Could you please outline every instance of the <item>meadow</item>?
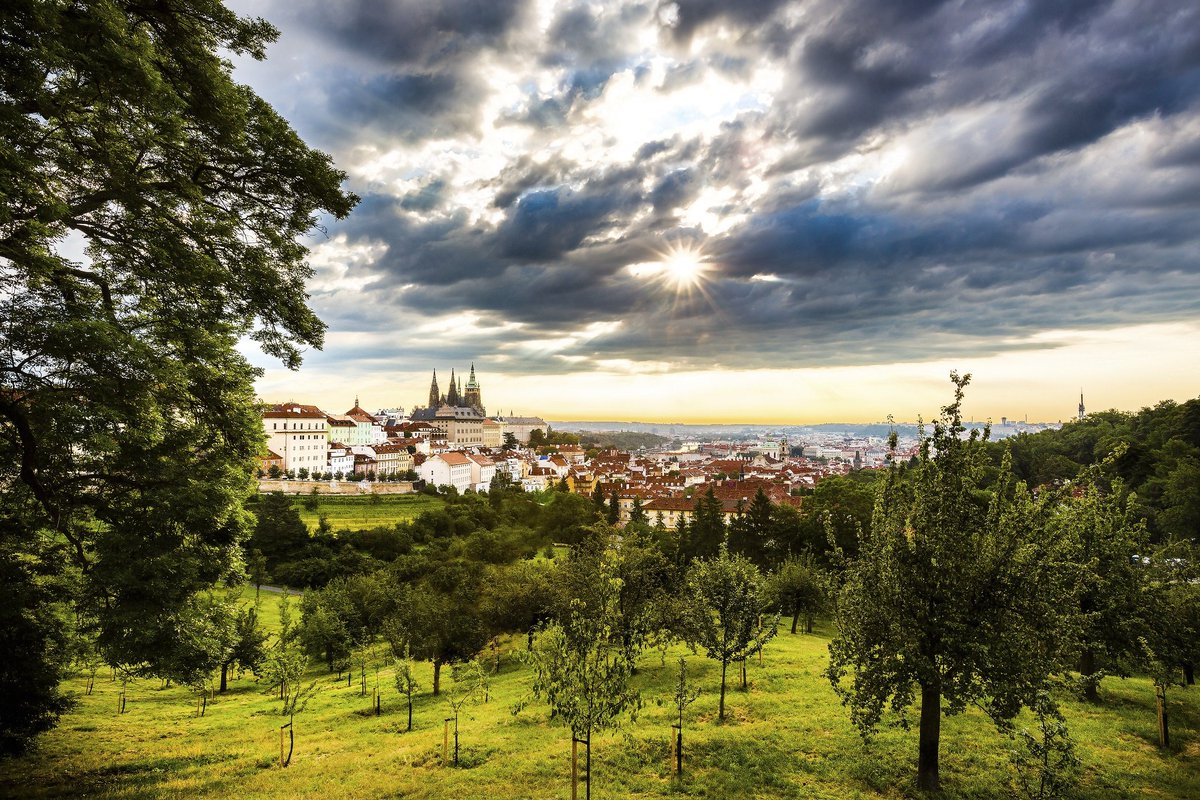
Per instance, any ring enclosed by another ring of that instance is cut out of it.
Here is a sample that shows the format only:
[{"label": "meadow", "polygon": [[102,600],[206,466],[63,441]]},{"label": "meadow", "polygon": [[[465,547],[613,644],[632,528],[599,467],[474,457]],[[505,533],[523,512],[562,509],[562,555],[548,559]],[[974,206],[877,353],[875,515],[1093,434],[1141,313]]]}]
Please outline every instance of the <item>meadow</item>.
[{"label": "meadow", "polygon": [[[302,495],[294,497],[293,506],[311,532],[317,529],[322,514],[326,516],[332,530],[360,530],[392,525],[413,519],[422,513],[442,507],[446,502],[441,498],[425,494],[395,495],[382,494],[361,496],[321,495],[316,498]],[[318,501],[316,508],[311,510],[308,506],[314,498]]]},{"label": "meadow", "polygon": [[[460,766],[442,765],[443,722],[451,713],[443,699],[430,696],[432,667],[420,664],[413,731],[407,733],[404,700],[394,689],[391,665],[367,671],[367,695],[362,697],[357,673],[351,683],[314,665],[305,681],[316,681],[316,695],[295,720],[295,751],[289,767],[279,767],[279,700],[248,676],[236,680],[197,717],[195,695],[155,679],[130,681],[125,714],[116,714],[120,683],[101,673],[92,696],[79,696],[79,705],[25,757],[0,763],[0,795],[36,798],[290,797],[522,798],[568,797],[571,735],[537,699],[514,711],[528,696],[531,674],[517,657],[524,637],[500,643],[498,672],[491,677],[488,702],[469,706],[460,720]],[[726,723],[716,722],[719,665],[681,647],[644,653],[635,679],[644,703],[635,720],[593,739],[593,797],[897,798],[919,796],[914,786],[917,732],[890,725],[864,744],[823,676],[830,630],[819,625],[813,635],[781,633],[748,668],[749,691],[742,691],[732,670]],[[1105,680],[1100,706],[1064,698],[1064,708],[1083,765],[1078,797],[1200,798],[1200,689],[1173,689],[1169,695],[1173,745],[1168,751],[1157,748],[1153,690],[1147,679]],[[980,712],[970,711],[942,722],[942,798],[986,798],[1011,795],[1014,775],[1006,754],[1013,742],[1001,736]],[[689,678],[703,692],[684,714],[684,776],[675,777],[669,759],[674,687],[680,655],[687,658]],[[264,618],[273,629],[277,597],[263,592]],[[379,685],[382,715],[371,714],[371,693]],[[76,677],[69,687],[82,695],[84,680]]]}]

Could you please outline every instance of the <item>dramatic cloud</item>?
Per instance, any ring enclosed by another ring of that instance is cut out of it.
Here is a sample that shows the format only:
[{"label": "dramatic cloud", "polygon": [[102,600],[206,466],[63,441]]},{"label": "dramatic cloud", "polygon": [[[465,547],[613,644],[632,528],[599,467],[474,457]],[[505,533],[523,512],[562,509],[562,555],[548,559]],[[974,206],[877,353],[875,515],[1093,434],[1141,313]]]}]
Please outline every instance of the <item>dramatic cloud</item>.
[{"label": "dramatic cloud", "polygon": [[244,0],[234,7],[275,21],[283,33],[266,64],[239,64],[239,74],[284,111],[304,136],[331,151],[364,201],[351,218],[314,241],[313,303],[335,332],[324,360],[387,364],[389,358],[487,362],[493,371],[520,373],[861,365],[1047,347],[1044,330],[1092,330],[1193,319],[1200,307],[1200,6],[1186,0],[976,4],[911,0],[504,2],[405,0],[342,3]]}]

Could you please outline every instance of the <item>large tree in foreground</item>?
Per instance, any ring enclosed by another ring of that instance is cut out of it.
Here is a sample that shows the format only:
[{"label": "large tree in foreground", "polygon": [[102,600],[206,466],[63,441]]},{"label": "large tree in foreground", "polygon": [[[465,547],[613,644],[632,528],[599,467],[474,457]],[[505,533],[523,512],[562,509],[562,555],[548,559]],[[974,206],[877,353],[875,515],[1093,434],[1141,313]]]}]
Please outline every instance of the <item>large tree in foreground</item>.
[{"label": "large tree in foreground", "polygon": [[1048,492],[1037,498],[1013,480],[1007,459],[990,490],[983,489],[986,433],[966,435],[961,416],[962,393],[970,377],[953,375],[955,398],[934,424],[932,436],[922,435],[919,454],[912,467],[893,466],[879,493],[871,530],[862,537],[858,557],[848,563],[836,613],[838,632],[830,647],[829,676],[864,736],[877,727],[887,704],[902,715],[916,700],[920,703],[918,785],[928,790],[939,787],[940,716],[962,712],[969,704],[979,704],[1001,724],[1034,703],[1047,714],[1045,684],[1062,659],[1069,632],[1071,577],[1045,521],[1055,505]]},{"label": "large tree in foreground", "polygon": [[[87,601],[82,613],[98,626],[100,647],[114,663],[152,663],[164,633],[152,621],[173,619],[197,590],[237,569],[239,547],[249,520],[242,508],[262,430],[252,406],[254,372],[235,347],[246,336],[294,368],[302,347],[321,345],[324,327],[305,304],[306,248],[298,242],[324,211],[342,218],[354,203],[327,157],[308,148],[266,102],[232,80],[228,53],[260,58],[277,32],[263,20],[241,19],[216,0],[58,2],[9,0],[0,11],[0,371],[0,515],[15,522],[1,530],[3,558],[36,559],[36,574],[78,571]],[[21,642],[37,650],[47,672],[58,667],[49,637],[29,634]],[[0,726],[24,724],[5,712]]]}]

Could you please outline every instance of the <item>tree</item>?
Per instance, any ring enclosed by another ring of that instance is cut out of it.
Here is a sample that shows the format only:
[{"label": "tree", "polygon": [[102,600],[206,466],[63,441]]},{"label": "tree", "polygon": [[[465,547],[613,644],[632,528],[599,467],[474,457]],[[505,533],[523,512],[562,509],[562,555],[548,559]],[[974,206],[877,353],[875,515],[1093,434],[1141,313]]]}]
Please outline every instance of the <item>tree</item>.
[{"label": "tree", "polygon": [[405,643],[402,655],[397,655],[397,663],[394,675],[394,681],[398,692],[406,697],[407,703],[407,731],[412,731],[413,717],[413,696],[419,690],[420,686],[416,679],[414,667],[409,646]]},{"label": "tree", "polygon": [[[306,248],[298,243],[322,211],[344,218],[357,199],[338,188],[344,177],[323,154],[310,150],[266,102],[232,79],[229,53],[261,58],[277,32],[263,20],[243,19],[213,0],[149,4],[112,1],[78,6],[13,0],[0,13],[4,44],[0,77],[0,129],[5,204],[0,229],[0,413],[0,503],[22,513],[27,531],[46,532],[64,542],[70,565],[80,571],[106,657],[128,663],[154,662],[166,624],[193,596],[232,571],[250,519],[240,509],[249,491],[263,436],[252,393],[255,371],[236,348],[248,336],[291,368],[299,365],[301,348],[321,345],[324,327],[305,304]],[[30,558],[45,557],[7,527],[2,536]],[[60,246],[67,235],[80,236],[86,249],[79,259]],[[21,727],[21,720],[5,714],[0,725]],[[53,558],[41,565],[60,571],[67,563]],[[24,646],[47,646],[46,638],[28,637]]]},{"label": "tree", "polygon": [[687,707],[697,699],[700,693],[699,689],[691,686],[687,680],[686,659],[682,656],[679,660],[679,670],[673,699],[677,714],[676,734],[674,748],[677,774],[681,775],[683,770],[683,715]]},{"label": "tree", "polygon": [[335,663],[348,658],[355,643],[346,624],[344,599],[335,588],[329,587],[322,590],[306,591],[301,600],[302,621],[298,634],[298,639],[308,653],[324,659],[328,670],[333,671]]},{"label": "tree", "polygon": [[198,695],[207,693],[214,673],[221,668],[234,649],[237,632],[236,616],[231,604],[211,597],[196,596],[165,625],[154,664],[132,669],[134,673],[150,674],[191,687]]},{"label": "tree", "polygon": [[472,660],[468,662],[453,664],[451,670],[451,679],[442,697],[453,713],[454,729],[454,751],[453,764],[457,767],[459,763],[459,730],[460,714],[464,707],[476,701],[484,691],[486,677],[478,661]]},{"label": "tree", "polygon": [[648,518],[643,508],[640,497],[635,497],[631,509],[629,523],[632,525],[648,525]]},{"label": "tree", "polygon": [[64,571],[56,562],[62,555],[53,553],[48,543],[34,539],[16,540],[19,530],[33,538],[33,527],[25,527],[0,507],[0,535],[0,644],[5,655],[0,661],[0,756],[23,752],[37,734],[51,728],[59,716],[73,706],[73,700],[59,688],[66,677],[68,646],[66,620],[70,619],[70,609],[64,598],[73,590]]},{"label": "tree", "polygon": [[1104,673],[1127,675],[1130,664],[1142,654],[1139,639],[1145,632],[1146,572],[1138,556],[1147,552],[1147,537],[1144,521],[1138,518],[1120,480],[1113,481],[1104,491],[1101,467],[1088,468],[1078,494],[1065,499],[1054,521],[1071,548],[1070,559],[1081,566],[1075,597],[1079,643],[1077,664],[1085,697],[1094,702],[1099,701],[1098,688]]},{"label": "tree", "polygon": [[219,691],[223,693],[227,690],[227,677],[230,670],[235,669],[240,672],[245,671],[257,671],[266,656],[266,643],[268,636],[258,624],[257,606],[234,612],[234,627],[232,645],[226,652],[221,665]]},{"label": "tree", "polygon": [[715,558],[694,561],[687,574],[686,589],[692,614],[691,635],[695,644],[703,648],[707,656],[721,663],[721,684],[719,706],[719,720],[724,722],[727,666],[732,662],[743,659],[758,652],[776,634],[778,617],[759,627],[764,604],[764,582],[758,569],[744,556],[729,553],[728,546],[722,543]]},{"label": "tree", "polygon": [[688,536],[683,541],[685,555],[689,558],[709,558],[716,555],[726,535],[722,502],[715,496],[714,488],[710,485],[707,490],[695,503],[694,518],[688,526]]},{"label": "tree", "polygon": [[634,664],[632,655],[620,640],[621,615],[619,609],[620,579],[616,577],[616,566],[611,556],[603,555],[586,563],[594,567],[588,579],[580,583],[588,589],[569,600],[569,607],[540,636],[535,647],[524,656],[535,672],[532,693],[550,705],[553,718],[562,719],[571,728],[573,740],[585,745],[586,797],[590,798],[591,758],[590,747],[592,734],[617,725],[621,715],[640,706],[640,695],[628,684]]},{"label": "tree", "polygon": [[396,591],[395,611],[390,625],[408,641],[415,656],[432,662],[434,669],[432,692],[435,697],[440,694],[441,666],[472,659],[486,644],[488,637],[480,602],[482,566],[457,557],[436,564],[420,581],[399,586]]},{"label": "tree", "polygon": [[257,603],[259,599],[261,586],[271,579],[268,572],[266,558],[262,551],[256,548],[251,548],[247,558],[247,575],[250,581],[255,587],[256,592],[255,601]]},{"label": "tree", "polygon": [[620,519],[620,506],[618,492],[614,489],[611,493],[609,499],[605,515],[607,521],[609,525],[616,525]]},{"label": "tree", "polygon": [[490,632],[524,633],[527,638],[527,650],[532,648],[536,627],[550,619],[553,603],[553,594],[551,584],[551,573],[547,563],[542,561],[520,561],[511,565],[492,569],[483,589],[482,610]]},{"label": "tree", "polygon": [[986,469],[985,432],[965,435],[960,406],[969,377],[951,373],[955,400],[943,409],[929,437],[922,430],[919,453],[912,468],[894,463],[879,491],[871,530],[863,534],[858,556],[847,564],[836,612],[838,632],[830,647],[829,677],[864,736],[875,730],[888,703],[903,715],[920,689],[920,722],[917,782],[921,789],[937,789],[941,714],[956,714],[976,702],[999,720],[1008,720],[1044,692],[1050,674],[1060,667],[1069,634],[1070,586],[1074,572],[1065,564],[1063,548],[1046,524],[1057,503],[1051,491],[1035,497],[1012,478],[1007,460],[989,492],[981,488]]},{"label": "tree", "polygon": [[519,449],[519,443],[514,433],[510,432],[505,432],[503,436],[502,447],[504,450],[515,451]]},{"label": "tree", "polygon": [[265,556],[268,570],[294,558],[312,541],[308,529],[293,506],[290,498],[281,492],[272,492],[258,497],[254,506],[255,526],[247,546],[252,550],[257,550]]},{"label": "tree", "polygon": [[780,544],[772,537],[772,514],[773,504],[762,487],[760,486],[741,520],[740,531],[743,534],[741,538],[730,535],[731,544],[737,552],[744,554],[762,568],[770,567]]},{"label": "tree", "polygon": [[822,608],[825,595],[825,580],[810,553],[802,557],[789,559],[768,577],[766,593],[773,605],[777,605],[781,612],[787,612],[792,614],[791,633],[796,634],[799,619],[803,614],[806,622],[805,633],[812,633],[813,616]]}]

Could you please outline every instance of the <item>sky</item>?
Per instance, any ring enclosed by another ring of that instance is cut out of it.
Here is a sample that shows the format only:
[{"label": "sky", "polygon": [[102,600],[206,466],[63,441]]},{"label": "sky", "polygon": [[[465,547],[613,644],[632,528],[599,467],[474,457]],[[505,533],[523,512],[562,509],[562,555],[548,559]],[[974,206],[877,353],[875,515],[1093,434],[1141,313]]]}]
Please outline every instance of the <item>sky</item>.
[{"label": "sky", "polygon": [[533,0],[234,0],[235,11],[270,20],[282,32],[265,62],[237,59],[235,77],[269,100],[310,144],[330,154],[362,201],[345,221],[328,220],[311,241],[310,303],[329,326],[325,344],[292,373],[249,349],[263,400],[313,402],[331,412],[422,404],[435,368],[440,382],[475,365],[488,410],[566,419],[793,423],[928,418],[950,399],[949,371],[969,372],[968,416],[1053,421],[1073,418],[1081,390],[1089,409],[1128,409],[1200,396],[1200,9],[1192,0],[949,2],[926,0],[615,0],[606,3]]}]

